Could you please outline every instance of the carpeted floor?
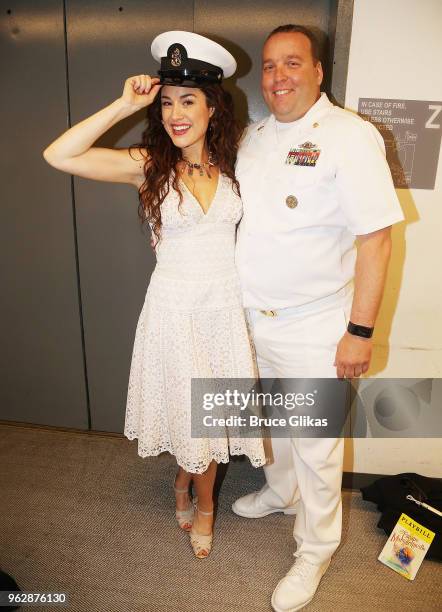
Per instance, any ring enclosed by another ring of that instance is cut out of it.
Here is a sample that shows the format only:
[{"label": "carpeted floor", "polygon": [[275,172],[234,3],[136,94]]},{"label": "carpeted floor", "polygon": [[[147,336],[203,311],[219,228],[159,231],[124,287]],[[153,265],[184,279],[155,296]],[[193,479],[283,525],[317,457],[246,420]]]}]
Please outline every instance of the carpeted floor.
[{"label": "carpeted floor", "polygon": [[[142,460],[136,454],[136,443],[118,437],[68,433],[51,430],[0,425],[0,567],[15,577],[23,591],[66,591],[71,599],[67,609],[78,612],[269,612],[272,589],[293,563],[292,518],[277,514],[258,520],[241,519],[231,512],[230,506],[236,497],[257,488],[263,481],[262,473],[253,469],[247,461],[237,460],[230,463],[221,488],[213,553],[206,561],[193,558],[188,538],[175,524],[172,488],[175,461],[168,455]],[[310,612],[416,611],[442,610],[442,564],[425,560],[414,582],[409,582],[378,562],[377,557],[387,537],[376,526],[378,515],[373,505],[363,502],[359,494],[346,491],[344,495],[344,524],[343,541],[313,601],[305,610]],[[54,606],[25,607],[21,610],[55,610]]]}]

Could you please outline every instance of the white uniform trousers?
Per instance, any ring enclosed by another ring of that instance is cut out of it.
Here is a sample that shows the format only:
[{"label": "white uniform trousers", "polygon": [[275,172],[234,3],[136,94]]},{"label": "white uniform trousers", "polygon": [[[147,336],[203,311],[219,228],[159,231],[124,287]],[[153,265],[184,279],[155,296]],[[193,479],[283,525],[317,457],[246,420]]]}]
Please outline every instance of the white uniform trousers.
[{"label": "white uniform trousers", "polygon": [[[314,563],[320,563],[330,558],[340,543],[342,524],[341,489],[344,440],[333,438],[273,438],[271,442],[274,461],[264,467],[267,484],[265,499],[274,505],[286,506],[299,499],[298,509],[293,532],[298,552]],[[248,309],[247,313],[256,351],[260,378],[336,378],[336,368],[334,362],[337,344],[345,332],[351,308],[352,289],[343,289],[339,293],[296,308],[279,310],[274,317],[267,316],[258,310]]]}]

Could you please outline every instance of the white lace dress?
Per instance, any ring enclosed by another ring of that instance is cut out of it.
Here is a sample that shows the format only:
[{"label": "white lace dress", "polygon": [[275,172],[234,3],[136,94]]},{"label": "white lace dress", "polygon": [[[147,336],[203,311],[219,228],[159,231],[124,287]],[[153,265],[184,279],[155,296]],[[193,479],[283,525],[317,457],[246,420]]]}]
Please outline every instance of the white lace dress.
[{"label": "white lace dress", "polygon": [[230,179],[220,174],[215,196],[206,215],[186,186],[181,182],[183,201],[179,209],[179,196],[172,187],[162,206],[162,238],[157,248],[157,264],[151,278],[136,330],[129,381],[124,434],[131,440],[138,438],[138,454],[142,457],[156,455],[167,450],[174,455],[179,465],[189,472],[203,473],[212,460],[227,463],[230,455],[246,454],[255,467],[265,464],[265,455],[261,438],[229,438],[227,429],[225,438],[195,438],[191,436],[191,378],[256,378],[257,372],[241,300],[240,283],[234,263],[235,228],[242,214],[241,199],[234,193]]}]

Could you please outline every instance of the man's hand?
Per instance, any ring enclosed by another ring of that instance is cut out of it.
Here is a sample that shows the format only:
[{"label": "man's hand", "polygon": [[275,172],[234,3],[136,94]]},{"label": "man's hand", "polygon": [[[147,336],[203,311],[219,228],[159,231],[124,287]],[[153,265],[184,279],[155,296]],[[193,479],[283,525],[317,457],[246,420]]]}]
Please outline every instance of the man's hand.
[{"label": "man's hand", "polygon": [[337,378],[356,378],[367,372],[370,363],[372,351],[372,340],[358,337],[350,334],[347,331],[338,343],[334,365],[337,367]]},{"label": "man's hand", "polygon": [[[358,237],[358,250],[355,269],[355,289],[350,316],[350,320],[362,326],[370,327],[374,326],[382,296],[391,248],[390,226]],[[337,378],[357,378],[368,371],[372,352],[372,340],[352,335],[346,332],[338,344],[334,364],[337,368]]]}]

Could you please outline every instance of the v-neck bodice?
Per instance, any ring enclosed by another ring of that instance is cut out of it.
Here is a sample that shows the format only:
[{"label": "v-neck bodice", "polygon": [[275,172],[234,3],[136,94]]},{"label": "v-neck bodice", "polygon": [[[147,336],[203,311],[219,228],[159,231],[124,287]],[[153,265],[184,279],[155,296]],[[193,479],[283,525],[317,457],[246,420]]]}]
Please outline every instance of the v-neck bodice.
[{"label": "v-neck bodice", "polygon": [[185,184],[180,180],[180,185],[182,196],[182,202],[180,203],[179,196],[172,186],[161,207],[162,231],[162,242],[166,242],[168,238],[177,236],[185,232],[201,231],[195,227],[207,224],[211,226],[207,231],[216,231],[213,226],[229,224],[235,227],[242,215],[242,204],[238,195],[234,192],[231,180],[220,173],[215,194],[206,214],[198,201]]},{"label": "v-neck bodice", "polygon": [[192,192],[183,179],[180,179],[180,186],[181,184],[190,197],[200,209],[202,213],[206,216],[209,214],[211,209],[216,202],[222,179],[221,173],[220,172],[217,179],[217,183],[216,187],[215,192],[207,210],[207,211],[204,210],[202,205],[196,196]]},{"label": "v-neck bodice", "polygon": [[[151,296],[176,309],[191,309],[197,306],[209,309],[223,307],[232,299],[232,304],[237,304],[240,299],[240,287],[234,259],[236,226],[242,215],[242,206],[240,198],[233,190],[231,180],[220,173],[216,191],[208,212],[205,214],[198,202],[187,188],[182,189],[183,198],[180,205],[178,193],[171,188],[162,205],[162,222],[161,239],[156,249],[157,263],[148,291]],[[173,301],[173,306],[168,302]]]}]

